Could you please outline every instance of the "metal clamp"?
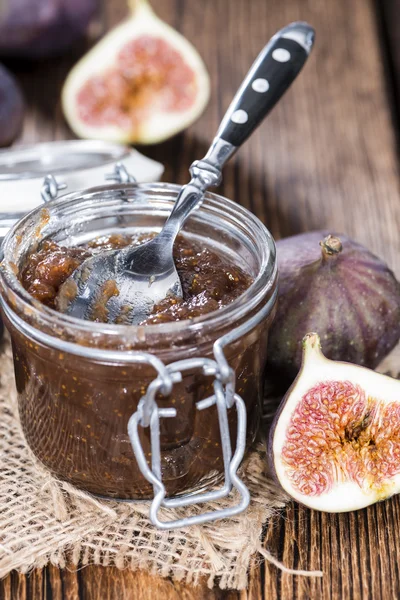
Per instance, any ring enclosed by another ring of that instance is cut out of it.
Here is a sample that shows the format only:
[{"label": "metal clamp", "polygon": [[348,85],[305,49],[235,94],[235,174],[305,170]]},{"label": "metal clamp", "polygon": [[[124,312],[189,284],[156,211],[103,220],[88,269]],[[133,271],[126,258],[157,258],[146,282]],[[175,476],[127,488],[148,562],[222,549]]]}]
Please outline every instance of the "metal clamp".
[{"label": "metal clamp", "polygon": [[[162,530],[186,527],[236,515],[246,509],[250,500],[249,491],[237,475],[237,470],[244,455],[246,443],[246,424],[247,418],[245,404],[239,395],[235,394],[233,400],[237,413],[237,431],[236,450],[232,457],[232,452],[228,420],[226,394],[222,383],[216,378],[214,382],[214,395],[197,403],[196,410],[204,410],[216,404],[217,408],[224,467],[224,485],[218,490],[176,498],[165,498],[166,490],[162,481],[159,419],[176,417],[176,409],[172,408],[159,409],[155,401],[155,395],[161,390],[162,380],[155,380],[141,400],[137,410],[130,419],[128,425],[128,432],[136,459],[143,476],[153,485],[154,495],[149,514],[151,522],[158,528]],[[228,496],[234,487],[240,493],[240,501],[235,505],[230,507],[171,521],[161,521],[158,516],[159,507],[174,508],[212,501]],[[175,382],[181,380],[183,370],[190,370],[202,364],[204,374],[210,374],[210,369],[218,376],[217,362],[207,359],[189,359],[166,366]],[[151,448],[151,469],[147,463],[139,437],[139,425],[143,427],[150,426]]]},{"label": "metal clamp", "polygon": [[[154,495],[149,514],[150,520],[157,528],[165,530],[184,527],[195,524],[199,524],[233,516],[245,510],[250,503],[250,494],[242,480],[238,477],[237,472],[245,452],[247,415],[246,408],[243,400],[235,391],[235,375],[226,358],[224,351],[225,347],[235,343],[261,323],[270,313],[277,300],[277,289],[259,311],[249,319],[214,343],[213,351],[215,360],[208,358],[193,358],[180,361],[164,366],[170,377],[170,382],[175,383],[182,380],[182,372],[200,368],[205,376],[214,376],[214,395],[196,403],[197,410],[204,410],[216,404],[217,408],[224,466],[224,485],[219,490],[175,498],[165,498],[166,490],[162,481],[159,418],[174,418],[177,414],[174,408],[159,408],[155,399],[158,392],[167,396],[163,391],[165,387],[163,377],[159,375],[149,386],[145,394],[140,400],[137,410],[131,417],[128,423],[128,433],[139,468],[144,478],[153,485]],[[175,508],[219,499],[229,495],[233,487],[239,492],[240,500],[238,504],[230,507],[172,521],[161,521],[158,516],[159,507]],[[237,416],[237,425],[236,448],[234,455],[232,453],[227,410],[235,405]],[[139,427],[150,427],[151,453],[151,469],[148,464],[139,437]]]},{"label": "metal clamp", "polygon": [[[160,393],[165,396],[171,391],[165,392],[164,374],[159,374],[148,387],[146,392],[139,402],[137,410],[131,417],[128,423],[128,433],[136,460],[142,474],[153,486],[154,496],[149,513],[150,520],[158,528],[163,530],[174,529],[230,517],[245,511],[250,501],[249,491],[237,474],[237,470],[243,458],[246,445],[246,435],[247,413],[244,401],[235,391],[235,374],[224,354],[225,347],[237,341],[252,330],[267,317],[276,302],[277,292],[276,289],[261,310],[244,323],[216,341],[213,350],[215,360],[208,358],[192,358],[169,364],[164,367],[169,376],[169,383],[181,382],[183,372],[201,368],[204,375],[214,377],[214,394],[196,403],[196,410],[204,410],[216,404],[217,408],[224,467],[224,485],[219,489],[214,491],[184,496],[177,498],[166,498],[166,490],[162,480],[159,418],[172,418],[177,416],[176,408],[159,408],[156,401],[156,395]],[[240,500],[236,505],[172,521],[161,521],[158,516],[158,512],[161,507],[174,508],[212,501],[228,496],[233,487],[239,492]],[[147,462],[139,437],[139,427],[150,427],[151,455],[151,468]],[[227,410],[236,407],[237,419],[236,450],[232,457],[232,453]]]},{"label": "metal clamp", "polygon": [[41,189],[41,194],[42,200],[46,203],[56,198],[59,191],[67,188],[67,184],[58,182],[52,174],[48,174],[44,179]]},{"label": "metal clamp", "polygon": [[105,175],[105,179],[108,180],[115,181],[122,184],[127,183],[136,183],[137,181],[135,177],[129,173],[124,164],[118,161],[115,166],[113,172]]}]

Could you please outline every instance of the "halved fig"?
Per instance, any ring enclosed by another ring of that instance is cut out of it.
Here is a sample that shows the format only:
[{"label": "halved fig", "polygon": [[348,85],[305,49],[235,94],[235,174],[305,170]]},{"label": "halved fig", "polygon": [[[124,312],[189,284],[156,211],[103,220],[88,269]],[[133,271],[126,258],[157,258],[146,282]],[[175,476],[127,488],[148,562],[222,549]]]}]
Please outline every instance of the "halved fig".
[{"label": "halved fig", "polygon": [[181,35],[156,17],[146,0],[138,0],[130,17],[110,32],[85,56],[77,63],[68,76],[63,89],[62,98],[63,111],[70,126],[77,135],[84,138],[94,138],[117,142],[150,144],[162,141],[189,126],[203,111],[209,99],[209,77],[200,56],[191,44]]},{"label": "halved fig", "polygon": [[303,363],[299,374],[282,402],[271,428],[269,454],[273,469],[284,490],[297,501],[313,509],[330,512],[342,512],[360,509],[399,492],[400,488],[400,381],[356,365],[329,360],[322,354],[319,336],[315,333],[309,333],[303,339]]}]

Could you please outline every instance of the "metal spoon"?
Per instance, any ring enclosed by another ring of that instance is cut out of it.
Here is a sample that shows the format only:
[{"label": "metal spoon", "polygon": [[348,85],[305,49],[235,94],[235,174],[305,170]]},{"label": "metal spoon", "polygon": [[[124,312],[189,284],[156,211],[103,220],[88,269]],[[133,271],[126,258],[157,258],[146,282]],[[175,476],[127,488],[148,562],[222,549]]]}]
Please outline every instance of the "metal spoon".
[{"label": "metal spoon", "polygon": [[193,162],[190,171],[192,177],[190,183],[182,187],[173,209],[161,232],[150,241],[138,246],[106,252],[87,259],[72,275],[62,287],[58,297],[58,309],[70,315],[84,319],[94,319],[97,305],[105,304],[108,321],[113,323],[122,313],[133,324],[138,324],[150,314],[155,304],[171,294],[182,298],[182,287],[173,259],[173,247],[177,235],[193,210],[200,206],[207,188],[220,184],[222,167],[258,126],[294,80],[306,61],[314,42],[314,29],[305,22],[296,22],[280,30],[261,52],[251,68],[228,109],[210,148],[203,160]]}]

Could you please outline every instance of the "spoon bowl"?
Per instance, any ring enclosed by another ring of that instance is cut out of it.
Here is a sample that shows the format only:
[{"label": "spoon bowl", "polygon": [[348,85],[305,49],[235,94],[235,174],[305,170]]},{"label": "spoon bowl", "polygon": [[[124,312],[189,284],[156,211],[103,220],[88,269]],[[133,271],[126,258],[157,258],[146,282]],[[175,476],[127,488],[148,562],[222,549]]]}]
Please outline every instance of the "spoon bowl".
[{"label": "spoon bowl", "polygon": [[[171,254],[165,251],[162,238],[157,237],[135,248],[135,256],[131,257],[132,249],[112,250],[89,258],[82,263],[60,289],[57,299],[57,308],[62,312],[67,312],[77,318],[92,320],[105,320],[109,322],[126,323],[138,325],[150,314],[154,306],[168,296],[182,297],[182,286]],[[153,276],[148,276],[150,270]]]}]

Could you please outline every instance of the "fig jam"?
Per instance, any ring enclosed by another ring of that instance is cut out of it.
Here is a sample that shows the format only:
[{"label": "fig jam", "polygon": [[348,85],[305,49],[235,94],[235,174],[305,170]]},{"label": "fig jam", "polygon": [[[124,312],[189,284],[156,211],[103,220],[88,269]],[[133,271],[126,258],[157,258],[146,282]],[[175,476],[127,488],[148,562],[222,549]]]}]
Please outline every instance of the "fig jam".
[{"label": "fig jam", "polygon": [[[182,284],[183,298],[166,298],[154,307],[152,314],[142,324],[155,324],[194,318],[222,308],[241,295],[251,284],[252,278],[236,265],[225,255],[217,254],[212,248],[179,235],[174,248],[174,260]],[[28,257],[20,276],[22,284],[31,295],[51,308],[56,308],[56,299],[60,287],[80,264],[91,255],[118,248],[123,248],[129,245],[138,245],[151,239],[152,235],[125,236],[121,235],[113,235],[100,238],[83,247],[62,247],[51,241],[44,241],[39,249]],[[114,292],[109,284],[102,293],[104,302],[99,301],[92,320],[99,322],[107,322],[107,311],[104,305]]]},{"label": "fig jam", "polygon": [[[221,483],[225,471],[216,398],[229,374],[234,375],[236,393],[242,398],[247,412],[246,427],[242,419],[239,436],[236,405],[226,411],[233,453],[238,441],[248,449],[256,435],[260,421],[268,332],[275,312],[277,277],[275,246],[270,234],[257,218],[241,206],[215,194],[206,194],[202,207],[188,221],[174,251],[184,293],[182,300],[161,302],[140,326],[104,322],[106,302],[98,306],[96,321],[75,319],[55,309],[71,273],[91,255],[147,240],[148,233],[162,228],[181,189],[170,184],[118,184],[72,193],[36,209],[18,223],[3,244],[3,259],[0,265],[0,308],[12,342],[19,412],[23,433],[33,453],[55,476],[89,492],[103,496],[126,499],[154,498],[153,487],[141,472],[128,432],[128,422],[136,414],[138,440],[149,465],[153,454],[150,427],[140,419],[139,403],[146,400],[149,410],[175,408],[175,416],[159,416],[159,437],[162,481],[168,497],[202,491]],[[111,282],[102,292],[103,299],[111,298],[115,291]],[[176,372],[170,392],[166,373]],[[128,237],[126,232],[141,231],[142,235]]]},{"label": "fig jam", "polygon": [[[111,497],[128,498],[151,497],[152,488],[139,471],[127,432],[128,422],[156,374],[152,366],[137,364],[109,364],[62,352],[28,342],[11,327],[21,421],[28,443],[37,457],[55,474],[90,492]],[[171,395],[165,398],[159,394],[156,399],[159,407],[176,407],[178,417],[160,420],[162,475],[169,495],[197,489],[219,480],[224,470],[217,410],[215,406],[203,411],[196,410],[197,402],[212,395],[214,378],[197,369],[183,373],[182,382],[175,384]],[[143,330],[148,326],[187,320],[218,311],[236,300],[252,283],[252,276],[234,262],[232,255],[218,251],[206,243],[180,235],[174,248],[174,258],[183,288],[183,299],[169,298],[157,305],[143,324]],[[81,247],[63,247],[51,240],[43,241],[38,248],[24,259],[19,277],[26,290],[44,305],[54,309],[59,288],[83,261],[94,254],[148,241],[152,234],[135,236],[119,235],[103,236]],[[237,375],[236,389],[245,401],[248,413],[247,440],[253,439],[259,425],[262,382],[262,367],[266,359],[266,335],[272,316],[226,350],[226,356]],[[190,356],[212,356],[212,342],[201,331],[192,338]],[[147,457],[151,456],[149,429],[141,429],[141,444]],[[237,421],[235,410],[231,408],[229,416],[232,446],[235,447]],[[118,346],[118,350],[141,350],[139,340],[134,343],[125,343]],[[96,310],[96,320],[100,322],[108,320],[103,306]],[[150,349],[153,354],[167,351],[160,336],[160,346]],[[171,357],[180,351],[178,340],[170,349]],[[105,298],[113,294],[111,289],[105,292]],[[115,349],[111,342],[108,348]]]}]

